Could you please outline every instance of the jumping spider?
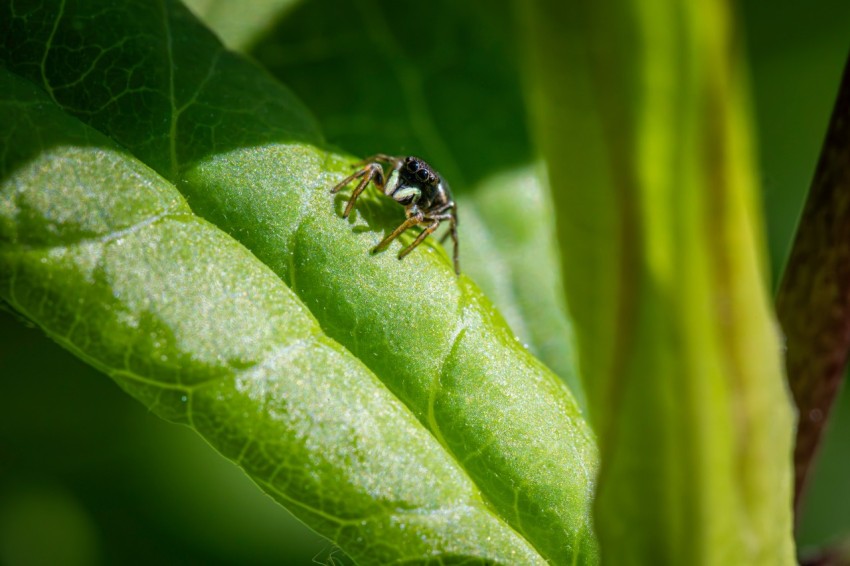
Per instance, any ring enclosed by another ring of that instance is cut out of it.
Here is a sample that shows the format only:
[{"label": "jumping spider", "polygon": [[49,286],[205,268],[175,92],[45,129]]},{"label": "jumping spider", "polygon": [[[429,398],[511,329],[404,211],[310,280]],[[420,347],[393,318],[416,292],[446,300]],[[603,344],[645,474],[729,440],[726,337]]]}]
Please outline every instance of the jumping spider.
[{"label": "jumping spider", "polygon": [[[370,181],[386,195],[405,207],[407,219],[373,249],[373,253],[383,250],[395,239],[408,229],[421,224],[428,224],[411,244],[400,252],[398,258],[402,259],[434,232],[443,221],[449,220],[449,231],[440,239],[441,243],[450,235],[453,241],[453,261],[456,274],[460,274],[458,254],[457,221],[456,205],[451,196],[449,186],[433,168],[423,160],[413,156],[403,157],[395,157],[383,154],[378,154],[356,164],[360,169],[343,180],[331,189],[331,193],[336,193],[356,179],[360,179],[349,200],[343,214],[347,218],[360,194],[364,191]],[[386,177],[382,162],[388,164],[390,175]]]}]

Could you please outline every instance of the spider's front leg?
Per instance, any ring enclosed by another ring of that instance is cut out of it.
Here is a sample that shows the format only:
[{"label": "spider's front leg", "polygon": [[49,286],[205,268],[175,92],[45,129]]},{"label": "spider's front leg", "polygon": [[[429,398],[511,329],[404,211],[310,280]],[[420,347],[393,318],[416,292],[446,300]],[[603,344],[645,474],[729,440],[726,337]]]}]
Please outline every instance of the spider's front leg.
[{"label": "spider's front leg", "polygon": [[397,170],[401,168],[404,160],[399,157],[392,156],[385,154],[376,154],[354,164],[355,167],[357,167],[380,162],[389,163],[393,171]]},{"label": "spider's front leg", "polygon": [[[388,189],[386,182],[403,164],[403,159],[382,154],[377,154],[353,165],[361,168],[341,181],[331,189],[331,193],[335,194],[356,179],[360,179],[349,200],[343,213],[343,217],[348,217],[357,199],[368,185],[371,180],[377,188],[386,194]],[[390,164],[390,175],[385,177],[385,171],[379,162],[385,162]]]},{"label": "spider's front leg", "polygon": [[356,179],[360,179],[360,181],[354,190],[347,204],[343,214],[344,219],[348,217],[358,197],[365,189],[371,180],[377,187],[383,191],[384,187],[384,174],[383,169],[379,163],[375,162],[370,162],[354,173],[345,178],[331,189],[331,193],[335,194]]},{"label": "spider's front leg", "polygon": [[385,249],[395,239],[408,229],[422,223],[424,220],[424,214],[417,209],[411,210],[407,219],[377,245],[373,248],[372,253],[376,253]]},{"label": "spider's front leg", "polygon": [[418,246],[431,234],[435,231],[442,220],[435,218],[427,218],[426,220],[430,222],[428,226],[420,233],[414,241],[400,252],[397,259],[402,259]]}]

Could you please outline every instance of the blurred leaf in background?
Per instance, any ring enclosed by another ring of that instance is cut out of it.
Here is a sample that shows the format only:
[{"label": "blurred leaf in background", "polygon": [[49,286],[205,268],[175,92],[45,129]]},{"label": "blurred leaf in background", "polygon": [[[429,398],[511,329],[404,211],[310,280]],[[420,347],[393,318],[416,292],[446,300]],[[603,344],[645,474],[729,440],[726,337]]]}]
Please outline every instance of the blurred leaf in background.
[{"label": "blurred leaf in background", "polygon": [[590,416],[599,436],[601,463],[593,510],[603,558],[611,564],[791,564],[796,562],[792,537],[793,415],[783,369],[779,332],[764,274],[763,225],[759,208],[745,70],[737,23],[728,2],[624,1],[602,6],[539,0],[522,4],[529,41],[530,105],[541,150],[547,161],[557,208],[565,287],[576,333]]}]

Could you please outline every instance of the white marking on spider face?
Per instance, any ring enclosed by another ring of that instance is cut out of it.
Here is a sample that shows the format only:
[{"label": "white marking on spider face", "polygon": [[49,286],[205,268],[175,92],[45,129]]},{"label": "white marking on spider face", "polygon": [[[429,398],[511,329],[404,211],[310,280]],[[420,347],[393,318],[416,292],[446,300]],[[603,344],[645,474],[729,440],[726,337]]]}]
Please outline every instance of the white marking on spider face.
[{"label": "white marking on spider face", "polygon": [[397,201],[401,202],[406,200],[411,199],[411,203],[417,202],[421,196],[421,189],[414,187],[405,187],[398,190],[391,195]]}]

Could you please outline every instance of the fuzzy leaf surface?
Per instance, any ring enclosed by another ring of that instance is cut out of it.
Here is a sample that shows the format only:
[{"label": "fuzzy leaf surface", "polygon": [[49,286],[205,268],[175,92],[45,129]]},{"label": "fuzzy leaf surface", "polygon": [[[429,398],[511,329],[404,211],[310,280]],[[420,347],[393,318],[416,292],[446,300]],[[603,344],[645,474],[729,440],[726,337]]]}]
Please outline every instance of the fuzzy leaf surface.
[{"label": "fuzzy leaf surface", "polygon": [[256,66],[227,51],[179,4],[135,2],[116,7],[110,3],[90,1],[18,6],[0,16],[7,44],[2,61],[12,73],[40,87],[62,109],[120,145],[182,193],[193,210],[236,239],[286,284],[317,320],[323,333],[343,346],[372,371],[471,480],[500,519],[529,542],[542,557],[555,563],[595,563],[598,558],[588,512],[596,466],[595,442],[569,390],[514,337],[501,316],[468,278],[455,278],[444,249],[428,242],[401,263],[396,258],[400,243],[383,254],[373,255],[368,251],[402,219],[400,208],[372,195],[363,198],[349,221],[339,218],[344,196],[332,197],[327,190],[348,170],[348,159],[327,150],[314,120],[295,97]]},{"label": "fuzzy leaf surface", "polygon": [[[572,332],[563,302],[557,244],[549,185],[538,173],[528,132],[512,6],[509,0],[455,2],[444,0],[414,4],[417,21],[428,27],[428,42],[400,21],[398,14],[410,7],[387,0],[334,1],[334,3],[307,1],[281,7],[276,25],[262,28],[253,38],[247,51],[309,104],[329,141],[361,156],[390,152],[416,155],[430,161],[448,181],[457,200],[461,229],[461,261],[463,270],[475,280],[503,314],[514,332],[530,350],[567,383],[582,408],[585,396],[572,355]],[[211,26],[227,35],[229,26],[204,9]]]},{"label": "fuzzy leaf surface", "polygon": [[459,464],[362,363],[324,334],[311,314],[279,278],[233,238],[193,214],[177,190],[147,167],[58,108],[31,84],[3,71],[0,114],[11,127],[4,136],[0,261],[0,293],[13,307],[41,326],[52,338],[113,378],[119,385],[165,419],[191,426],[227,457],[239,464],[261,487],[315,529],[329,537],[361,563],[381,564],[423,560],[516,563],[544,563],[534,549],[492,512]]}]

